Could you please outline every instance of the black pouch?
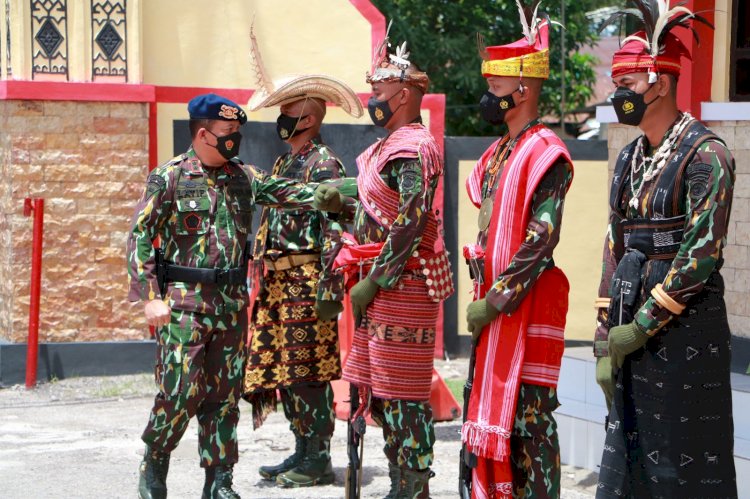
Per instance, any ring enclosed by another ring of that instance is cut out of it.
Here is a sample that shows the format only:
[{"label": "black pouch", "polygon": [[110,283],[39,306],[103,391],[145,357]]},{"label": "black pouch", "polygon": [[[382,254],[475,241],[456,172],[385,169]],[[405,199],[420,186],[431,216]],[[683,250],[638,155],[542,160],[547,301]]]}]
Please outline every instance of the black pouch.
[{"label": "black pouch", "polygon": [[647,259],[646,255],[637,249],[627,248],[624,256],[619,263],[614,273],[610,287],[611,302],[608,311],[608,326],[611,327],[632,322],[635,314],[635,305],[639,297],[642,283],[642,268]]}]

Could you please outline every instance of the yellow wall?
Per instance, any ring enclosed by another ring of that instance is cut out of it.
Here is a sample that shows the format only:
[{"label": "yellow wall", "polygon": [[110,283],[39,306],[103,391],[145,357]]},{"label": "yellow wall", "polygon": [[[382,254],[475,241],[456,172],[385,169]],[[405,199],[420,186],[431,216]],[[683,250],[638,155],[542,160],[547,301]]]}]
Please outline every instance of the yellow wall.
[{"label": "yellow wall", "polygon": [[[566,274],[570,282],[570,303],[565,334],[566,340],[593,340],[595,313],[593,304],[597,295],[601,270],[602,245],[607,223],[607,201],[608,175],[606,161],[576,161],[574,181],[566,197],[560,243],[554,253],[555,262]],[[459,213],[458,240],[460,246],[476,239],[478,210],[470,202],[463,185],[476,161],[460,161],[459,166]],[[458,321],[457,325],[459,334],[466,334],[465,311],[472,298],[468,269],[461,259],[457,271]]]},{"label": "yellow wall", "polygon": [[593,305],[598,293],[599,280],[601,275],[602,251],[608,216],[607,201],[609,181],[606,161],[576,161],[574,180],[566,197],[562,227],[561,240],[554,254],[555,262],[566,274],[570,282],[570,305],[565,334],[567,340],[592,340],[595,326],[595,311]]},{"label": "yellow wall", "polygon": [[249,29],[255,15],[255,31],[267,69],[272,78],[291,73],[322,72],[341,79],[357,91],[367,91],[364,76],[371,62],[371,26],[348,0],[160,0],[146,2],[143,6],[144,83],[171,86],[255,89],[256,85],[250,62]]},{"label": "yellow wall", "polygon": [[716,0],[715,28],[714,33],[714,46],[712,80],[711,97],[711,102],[726,102],[729,100],[730,58],[731,34],[731,16],[732,4],[731,0]]}]

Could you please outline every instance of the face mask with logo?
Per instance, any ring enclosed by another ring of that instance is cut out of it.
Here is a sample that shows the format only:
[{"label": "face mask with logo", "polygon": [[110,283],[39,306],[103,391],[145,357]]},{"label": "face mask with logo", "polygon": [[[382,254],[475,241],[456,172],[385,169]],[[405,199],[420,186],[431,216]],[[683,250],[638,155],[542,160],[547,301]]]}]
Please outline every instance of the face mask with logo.
[{"label": "face mask with logo", "polygon": [[618,118],[619,123],[632,126],[638,126],[642,121],[647,108],[656,100],[660,97],[658,96],[649,102],[645,102],[644,94],[640,94],[626,87],[618,87],[612,98],[612,103]]},{"label": "face mask with logo", "polygon": [[236,156],[239,152],[242,136],[239,131],[234,132],[224,136],[219,136],[206,129],[207,132],[212,134],[217,140],[216,146],[214,146],[223,157],[228,160]]},{"label": "face mask with logo", "polygon": [[310,127],[302,129],[297,128],[298,123],[303,119],[307,117],[308,115],[298,117],[294,117],[281,113],[277,119],[277,133],[280,139],[285,141],[309,129]]},{"label": "face mask with logo", "polygon": [[505,96],[499,97],[495,95],[490,91],[486,91],[483,95],[479,104],[481,118],[493,125],[499,125],[505,122],[506,113],[515,106],[513,98],[513,92]]},{"label": "face mask with logo", "polygon": [[383,101],[378,100],[374,95],[368,101],[368,111],[372,121],[376,126],[385,127],[392,117],[395,112],[401,107],[401,103],[394,111],[391,111],[389,103],[391,99],[400,93],[398,92],[388,99]]}]

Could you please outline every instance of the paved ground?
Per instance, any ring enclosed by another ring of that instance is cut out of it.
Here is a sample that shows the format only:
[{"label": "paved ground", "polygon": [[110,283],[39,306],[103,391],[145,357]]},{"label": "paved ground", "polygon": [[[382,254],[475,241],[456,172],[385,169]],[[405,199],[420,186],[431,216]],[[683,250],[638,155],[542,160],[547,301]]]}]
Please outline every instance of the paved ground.
[{"label": "paved ground", "polygon": [[[139,438],[152,402],[153,385],[150,375],[70,379],[44,384],[30,393],[19,386],[0,390],[0,496],[4,498],[136,498],[137,469],[143,448]],[[342,498],[346,462],[345,425],[338,423],[332,445],[333,461],[337,479],[335,485],[304,490],[279,489],[258,477],[258,465],[278,462],[290,452],[293,442],[283,415],[276,413],[271,415],[261,430],[254,433],[246,418],[239,427],[241,459],[235,470],[235,483],[243,498]],[[191,498],[199,496],[204,476],[198,465],[196,426],[193,422],[173,455],[168,484],[171,498]],[[433,499],[456,497],[460,423],[450,422],[437,424],[435,478],[431,482]],[[384,497],[389,485],[379,428],[367,428],[362,497]],[[575,499],[593,497],[597,477],[587,471],[566,467],[563,471],[563,498]],[[447,377],[458,376],[466,369],[459,363],[441,363],[440,370]],[[241,410],[249,415],[249,406],[242,401]]]}]

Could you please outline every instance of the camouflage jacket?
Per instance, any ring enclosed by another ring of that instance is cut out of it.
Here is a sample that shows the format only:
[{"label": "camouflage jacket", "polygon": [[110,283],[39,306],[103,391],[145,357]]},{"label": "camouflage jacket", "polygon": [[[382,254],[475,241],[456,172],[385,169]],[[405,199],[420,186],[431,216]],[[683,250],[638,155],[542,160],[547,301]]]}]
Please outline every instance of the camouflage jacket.
[{"label": "camouflage jacket", "polygon": [[359,244],[384,242],[385,246],[374,263],[368,276],[384,288],[391,289],[399,279],[409,257],[419,247],[432,205],[439,178],[435,176],[425,183],[420,160],[396,159],[388,163],[380,172],[381,179],[393,190],[399,192],[399,216],[389,230],[376,220],[369,216],[361,205],[354,198],[346,198],[341,221],[353,221],[354,236]]},{"label": "camouflage jacket", "polygon": [[154,242],[158,236],[167,261],[176,265],[199,268],[227,269],[240,267],[244,264],[255,204],[291,207],[312,204],[314,189],[291,180],[270,176],[251,166],[233,160],[218,168],[205,168],[192,149],[150,172],[144,193],[136,207],[127,244],[127,258],[130,288],[129,299],[133,301],[163,298],[174,309],[210,314],[241,310],[248,305],[248,291],[246,283],[219,286],[215,284],[172,282],[168,284],[165,296],[161,296],[156,280]]},{"label": "camouflage jacket", "polygon": [[[686,215],[682,238],[677,255],[672,261],[663,284],[664,291],[678,303],[684,304],[702,289],[706,281],[722,260],[722,251],[726,243],[735,174],[734,159],[724,144],[715,140],[707,140],[700,145],[688,163],[679,188],[684,195],[680,198],[678,212]],[[615,248],[620,245],[617,215],[610,210],[610,221],[604,243],[602,273],[599,291],[599,297],[608,297],[612,278],[618,263]],[[649,334],[654,334],[667,324],[674,316],[656,302],[654,298],[649,297],[636,313],[635,322],[641,329]],[[640,194],[638,208],[634,208],[627,203],[633,196],[633,187],[627,181],[620,204],[628,218],[650,218],[649,203],[645,202],[653,193],[657,178],[644,185]],[[606,309],[598,309],[594,348],[596,357],[609,355],[606,346],[608,333]],[[642,179],[642,174],[634,180],[636,190]],[[649,147],[649,154],[653,154],[654,148]],[[666,138],[671,129],[665,133]]]},{"label": "camouflage jacket", "polygon": [[[293,209],[281,209],[270,207],[264,207],[253,253],[256,260],[265,256],[275,257],[288,253],[320,252],[322,269],[317,290],[317,299],[341,301],[344,297],[343,282],[342,276],[332,274],[333,263],[340,248],[343,229],[339,223],[328,218],[321,213],[305,207]],[[345,168],[332,150],[322,143],[319,135],[304,145],[297,154],[287,153],[279,158],[273,168],[272,174],[296,180],[302,183],[317,182],[346,176]]]}]

